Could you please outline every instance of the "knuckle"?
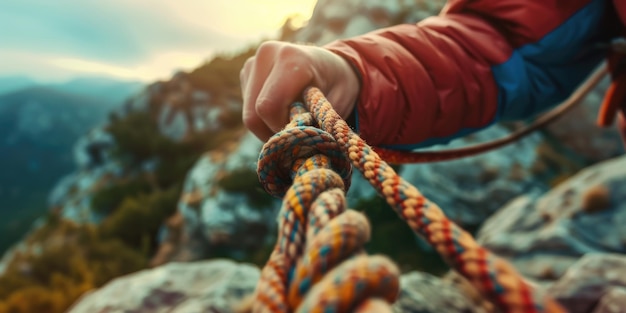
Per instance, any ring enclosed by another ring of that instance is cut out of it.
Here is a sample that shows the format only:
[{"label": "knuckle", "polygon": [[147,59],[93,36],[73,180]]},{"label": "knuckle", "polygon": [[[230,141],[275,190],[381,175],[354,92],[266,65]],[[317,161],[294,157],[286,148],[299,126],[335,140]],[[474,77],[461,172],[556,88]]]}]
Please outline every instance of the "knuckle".
[{"label": "knuckle", "polygon": [[258,48],[256,54],[260,57],[262,56],[273,55],[278,48],[282,43],[281,43],[277,41],[264,41]]},{"label": "knuckle", "polygon": [[279,59],[287,61],[295,62],[299,63],[303,60],[305,56],[304,49],[301,47],[297,45],[291,44],[286,44],[281,47],[277,53]]},{"label": "knuckle", "polygon": [[247,113],[245,109],[242,114],[242,120],[244,124],[247,128],[252,130],[257,129],[261,126],[262,123],[260,119],[256,115],[252,114],[251,115],[249,111]]},{"label": "knuckle", "polygon": [[275,103],[270,100],[266,98],[261,98],[263,99],[258,99],[255,106],[255,110],[258,116],[263,117],[269,117],[274,113],[275,109]]}]

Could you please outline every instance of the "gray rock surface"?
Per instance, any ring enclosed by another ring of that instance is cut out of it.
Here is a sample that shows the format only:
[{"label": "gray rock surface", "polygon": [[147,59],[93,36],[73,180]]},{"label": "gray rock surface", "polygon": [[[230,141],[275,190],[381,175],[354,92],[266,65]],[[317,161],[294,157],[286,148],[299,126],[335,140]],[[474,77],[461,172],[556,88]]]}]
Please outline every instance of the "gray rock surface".
[{"label": "gray rock surface", "polygon": [[558,278],[574,263],[586,253],[626,253],[626,231],[623,226],[626,221],[626,156],[622,156],[585,169],[575,176],[564,182],[538,199],[534,199],[528,196],[518,198],[510,203],[485,222],[476,237],[484,246],[493,252],[510,260],[522,273],[540,280],[552,280]]},{"label": "gray rock surface", "polygon": [[464,294],[454,285],[449,282],[426,273],[412,272],[401,276],[401,289],[400,294],[393,308],[396,313],[455,313],[486,312],[481,308],[477,308],[469,298]]},{"label": "gray rock surface", "polygon": [[[186,235],[182,237],[183,254],[187,257],[173,256],[174,259],[197,259],[211,255],[210,246],[221,245],[226,245],[236,253],[243,253],[247,248],[265,245],[271,237],[270,232],[275,226],[276,215],[280,206],[280,202],[277,198],[272,204],[261,204],[252,202],[245,193],[223,191],[219,184],[220,179],[236,171],[246,171],[254,174],[256,170],[256,163],[262,144],[252,133],[246,132],[239,142],[233,142],[224,149],[205,154],[194,166],[188,174],[179,206],[179,211],[183,217],[183,231]],[[246,179],[257,179],[251,178],[246,176]]]},{"label": "gray rock surface", "polygon": [[566,153],[572,158],[584,163],[594,163],[624,154],[624,147],[621,141],[620,136],[614,127],[606,128],[601,128],[596,125],[599,107],[609,84],[608,76],[591,92],[587,95],[581,104],[575,107],[561,118],[548,126],[545,133],[547,138],[551,139],[550,143],[557,146],[564,148]]},{"label": "gray rock surface", "polygon": [[[449,218],[462,225],[478,225],[494,212],[511,199],[521,194],[546,189],[545,185],[537,182],[532,175],[533,167],[538,157],[534,151],[541,140],[537,133],[527,138],[493,152],[457,160],[426,164],[404,165],[399,173],[402,177],[416,186],[425,196],[439,205]],[[494,126],[470,136],[452,141],[444,149],[466,146],[506,136],[510,132],[502,126]],[[438,150],[438,146],[429,150]]]},{"label": "gray rock surface", "polygon": [[73,148],[74,159],[76,164],[79,169],[84,169],[101,165],[107,162],[111,162],[111,150],[115,144],[113,137],[108,133],[107,133],[103,127],[96,127],[80,138],[79,138]]},{"label": "gray rock surface", "polygon": [[49,207],[60,212],[62,217],[81,223],[89,223],[98,222],[100,217],[90,210],[91,200],[95,191],[113,179],[124,175],[123,166],[111,157],[115,143],[113,138],[101,127],[97,127],[78,140],[73,149],[74,161],[77,166],[76,170],[59,180],[50,193],[48,199]]},{"label": "gray rock surface", "polygon": [[239,264],[225,260],[215,260],[193,263],[171,263],[161,267],[143,271],[116,279],[99,289],[83,296],[68,312],[73,313],[96,313],[149,312],[153,313],[168,312],[172,313],[207,312],[234,312],[234,308],[248,295],[252,293],[260,276],[259,268],[245,264]]},{"label": "gray rock surface", "polygon": [[600,299],[599,303],[594,307],[593,313],[618,313],[623,312],[626,307],[626,288],[620,287],[609,287],[604,294]]},{"label": "gray rock surface", "polygon": [[155,109],[158,113],[158,119],[159,131],[168,138],[177,141],[181,141],[191,135],[205,132],[218,130],[225,126],[222,120],[228,115],[232,115],[240,110],[240,104],[233,106],[231,100],[215,100],[209,92],[193,88],[188,73],[178,72],[168,81],[155,83],[147,88],[144,95],[138,95],[133,103],[129,104],[129,109],[145,110],[152,105],[158,104]]},{"label": "gray rock surface", "polygon": [[597,312],[624,312],[626,308],[626,255],[620,254],[600,254],[592,253],[584,256],[567,271],[563,277],[548,288],[548,293],[561,303],[572,313]]},{"label": "gray rock surface", "polygon": [[[213,260],[188,263],[172,263],[153,269],[143,271],[118,278],[99,289],[85,295],[67,312],[80,313],[151,312],[155,313],[162,312],[220,312],[224,313],[233,312],[248,296],[252,295],[260,276],[260,270],[254,266],[225,260]],[[455,313],[486,312],[482,309],[472,308],[472,302],[449,282],[425,273],[412,272],[401,276],[401,292],[393,308],[396,313],[425,313],[432,312]]]},{"label": "gray rock surface", "polygon": [[384,27],[402,23],[415,23],[424,18],[437,14],[446,2],[442,0],[426,1],[404,0],[379,1],[361,0],[319,0],[317,4],[308,25],[296,32],[294,38],[283,38],[290,41],[314,43],[318,45],[322,45],[337,39],[342,39],[358,35]]}]

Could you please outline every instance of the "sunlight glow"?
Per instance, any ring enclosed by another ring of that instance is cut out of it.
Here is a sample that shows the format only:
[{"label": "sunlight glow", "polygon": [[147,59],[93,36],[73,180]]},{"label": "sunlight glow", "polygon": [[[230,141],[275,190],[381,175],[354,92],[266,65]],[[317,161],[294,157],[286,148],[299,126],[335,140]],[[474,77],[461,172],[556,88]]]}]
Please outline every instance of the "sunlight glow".
[{"label": "sunlight glow", "polygon": [[293,15],[300,16],[306,19],[310,18],[317,0],[268,0],[264,1],[252,0],[232,0],[230,1],[199,1],[187,2],[183,7],[177,2],[168,2],[170,11],[185,16],[186,20],[191,21],[199,27],[204,27],[222,33],[244,38],[258,38],[270,36],[274,37],[276,33],[285,22],[288,17]]},{"label": "sunlight glow", "polygon": [[172,51],[160,53],[148,60],[137,66],[131,67],[122,67],[111,64],[75,58],[58,58],[50,60],[50,64],[60,69],[72,71],[81,74],[99,74],[124,79],[128,79],[146,81],[157,79],[168,79],[176,70],[191,70],[200,65],[206,56],[207,52],[201,53],[193,53]]},{"label": "sunlight glow", "polygon": [[[239,0],[217,1],[198,0],[176,1],[133,0],[110,0],[105,2],[87,3],[77,0],[59,0],[65,5],[72,5],[73,10],[49,10],[50,14],[40,13],[43,18],[30,22],[29,16],[9,15],[14,19],[5,19],[5,29],[14,28],[19,30],[13,38],[13,45],[4,45],[0,52],[0,75],[25,75],[37,80],[48,81],[66,80],[81,75],[99,75],[146,81],[158,79],[168,79],[176,70],[191,70],[212,57],[213,53],[236,53],[264,40],[277,38],[281,28],[289,17],[295,17],[291,22],[303,24],[310,18],[317,0]],[[84,25],[84,19],[76,18],[76,14],[82,14],[98,8],[101,14],[99,23]],[[103,20],[120,21],[119,25],[133,25],[124,36],[118,36],[119,28],[100,28]],[[113,46],[110,53],[93,53]],[[150,32],[151,25],[162,23],[154,32]],[[115,37],[123,37],[118,46]],[[128,55],[124,56],[124,47],[128,47]],[[14,11],[17,15],[24,11]],[[3,9],[0,2],[0,14]]]}]

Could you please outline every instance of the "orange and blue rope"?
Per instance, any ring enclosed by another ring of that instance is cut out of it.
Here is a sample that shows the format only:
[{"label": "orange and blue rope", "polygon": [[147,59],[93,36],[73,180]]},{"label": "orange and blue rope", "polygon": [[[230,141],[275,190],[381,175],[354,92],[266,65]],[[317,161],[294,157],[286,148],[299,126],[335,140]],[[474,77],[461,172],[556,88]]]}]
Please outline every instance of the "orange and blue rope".
[{"label": "orange and blue rope", "polygon": [[284,197],[279,217],[279,233],[277,243],[261,275],[252,309],[257,312],[343,312],[356,310],[362,312],[391,312],[389,304],[393,302],[399,291],[399,271],[393,263],[384,257],[370,257],[363,254],[363,245],[369,238],[369,224],[363,215],[345,208],[345,190],[351,175],[351,167],[341,151],[339,146],[330,135],[313,126],[311,114],[305,111],[302,104],[294,104],[291,114],[292,122],[279,134],[275,136],[265,145],[259,161],[258,171],[266,189],[271,194]]},{"label": "orange and blue rope", "polygon": [[[351,171],[345,155],[409,226],[435,248],[447,263],[461,274],[503,312],[565,312],[552,298],[539,295],[508,262],[492,254],[477,243],[471,235],[446,218],[442,210],[423,196],[414,186],[404,180],[385,162],[343,121],[318,89],[310,88],[305,91],[306,109],[312,113],[312,119],[301,104],[294,105],[291,123],[267,142],[259,158],[258,171],[259,177],[268,192],[276,196],[285,196],[279,219],[279,237],[276,247],[263,271],[257,290],[253,312],[351,312],[380,306],[379,299],[384,299],[383,303],[392,302],[397,292],[397,268],[385,259],[364,257],[360,250],[369,233],[369,227],[344,208],[345,200],[332,200],[342,205],[331,204],[330,197],[343,197]],[[324,194],[335,189],[333,196]],[[319,223],[323,219],[329,223]]]}]

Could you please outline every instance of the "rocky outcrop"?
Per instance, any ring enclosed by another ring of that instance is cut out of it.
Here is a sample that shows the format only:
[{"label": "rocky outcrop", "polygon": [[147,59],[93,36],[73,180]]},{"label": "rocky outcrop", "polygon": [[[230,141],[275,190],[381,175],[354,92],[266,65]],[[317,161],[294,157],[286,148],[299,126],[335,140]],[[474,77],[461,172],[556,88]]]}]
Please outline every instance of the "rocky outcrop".
[{"label": "rocky outcrop", "polygon": [[49,207],[59,212],[62,217],[81,223],[91,223],[98,222],[101,217],[91,210],[91,200],[94,192],[105,185],[114,178],[118,178],[124,175],[123,167],[112,156],[115,144],[113,138],[101,126],[94,129],[78,140],[73,149],[74,160],[77,170],[61,179],[50,192],[48,203]]},{"label": "rocky outcrop", "polygon": [[171,263],[155,269],[142,271],[137,273],[116,279],[100,289],[83,296],[68,312],[73,313],[158,312],[233,312],[233,308],[240,304],[242,300],[253,292],[260,275],[259,269],[250,265],[240,264],[225,260],[215,260],[195,263]]},{"label": "rocky outcrop", "polygon": [[[535,152],[537,146],[541,142],[541,138],[537,133],[530,137],[498,150],[477,156],[451,161],[428,164],[419,164],[403,166],[399,173],[405,179],[413,184],[428,198],[439,205],[449,218],[465,226],[473,226],[478,225],[507,202],[518,195],[530,192],[546,190],[548,186],[534,178],[534,166],[540,158]],[[462,139],[456,140],[447,145],[444,149],[466,146],[506,136],[509,132],[505,127],[495,126]]]},{"label": "rocky outcrop", "polygon": [[266,245],[275,225],[275,219],[280,202],[267,196],[263,202],[254,197],[261,195],[254,190],[261,191],[262,187],[258,182],[256,176],[256,162],[263,143],[247,131],[238,142],[232,142],[222,149],[207,153],[199,159],[187,177],[179,206],[179,212],[183,219],[183,228],[179,244],[179,251],[169,256],[170,260],[195,260],[213,255],[211,249],[220,246],[228,246],[230,257],[244,257],[249,249]]},{"label": "rocky outcrop", "polygon": [[596,125],[599,107],[609,83],[608,76],[583,100],[581,104],[575,107],[563,117],[554,122],[547,127],[545,132],[546,138],[550,144],[563,150],[562,152],[574,161],[584,164],[594,163],[624,154],[624,147],[620,139],[620,136],[615,127],[605,128],[601,128]]},{"label": "rocky outcrop", "polygon": [[159,83],[155,88],[165,93],[159,96],[163,97],[163,104],[158,117],[160,131],[165,135],[174,140],[182,140],[189,135],[204,132],[208,130],[214,131],[221,128],[218,118],[223,108],[217,106],[211,105],[211,95],[205,91],[194,89],[189,80],[187,74],[179,71],[170,81]]},{"label": "rocky outcrop", "polygon": [[196,134],[219,130],[225,127],[230,115],[240,115],[241,103],[237,96],[217,98],[208,91],[194,86],[189,74],[184,72],[177,72],[170,80],[156,82],[147,87],[144,93],[136,96],[134,101],[127,103],[126,110],[137,110],[152,111],[155,115],[161,133],[174,141],[180,141]]},{"label": "rocky outcrop", "polygon": [[493,252],[512,261],[519,270],[526,275],[541,280],[552,280],[562,276],[565,271],[583,255],[589,253],[626,253],[626,234],[622,226],[626,218],[626,155],[586,169],[539,198],[533,198],[529,196],[520,197],[510,203],[485,222],[477,237],[482,244]]},{"label": "rocky outcrop", "polygon": [[606,254],[592,253],[586,255],[571,267],[560,280],[549,287],[547,292],[568,308],[570,313],[583,313],[587,312],[600,313],[622,312],[626,307],[626,256],[622,254]]},{"label": "rocky outcrop", "polygon": [[308,25],[294,33],[291,38],[283,38],[283,40],[314,43],[318,45],[322,45],[337,39],[347,38],[365,33],[380,28],[402,23],[415,23],[427,17],[437,14],[445,4],[444,0],[426,1],[415,1],[397,0],[381,2],[382,1],[354,0],[321,0],[317,3]]},{"label": "rocky outcrop", "polygon": [[[68,312],[72,313],[159,312],[234,312],[253,292],[260,276],[260,270],[250,265],[223,260],[187,263],[171,263],[152,270],[147,270],[116,279],[105,286],[82,297]],[[449,282],[428,274],[414,272],[401,276],[401,291],[394,306],[394,312],[398,313],[459,312],[486,312],[472,307],[472,302]]]},{"label": "rocky outcrop", "polygon": [[485,309],[478,306],[452,282],[426,273],[414,272],[403,274],[400,281],[401,285],[401,289],[393,308],[395,313],[437,313],[441,312],[450,313],[468,313],[473,312],[480,313],[487,312]]}]

